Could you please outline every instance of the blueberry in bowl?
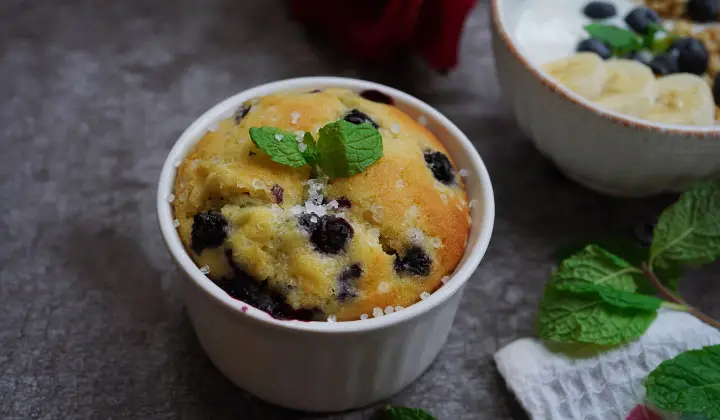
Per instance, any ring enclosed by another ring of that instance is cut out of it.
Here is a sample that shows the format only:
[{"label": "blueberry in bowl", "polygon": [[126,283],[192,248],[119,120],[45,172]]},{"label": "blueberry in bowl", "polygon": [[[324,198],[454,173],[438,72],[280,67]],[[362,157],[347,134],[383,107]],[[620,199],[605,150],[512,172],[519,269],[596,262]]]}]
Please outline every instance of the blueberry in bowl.
[{"label": "blueberry in bowl", "polygon": [[590,52],[594,53],[598,55],[603,59],[609,59],[612,55],[612,53],[609,45],[599,40],[593,38],[589,38],[581,41],[578,45],[576,49],[577,52]]},{"label": "blueberry in bowl", "polygon": [[668,53],[662,54],[655,57],[648,63],[648,65],[656,76],[664,76],[679,72],[677,53],[670,52]]},{"label": "blueberry in bowl", "polygon": [[672,43],[668,52],[676,57],[678,72],[690,73],[698,75],[702,75],[707,71],[709,62],[709,54],[703,42],[696,38],[690,37],[686,37],[677,40]]},{"label": "blueberry in bowl", "polygon": [[[204,114],[183,133],[163,166],[158,192],[158,216],[164,240],[183,273],[183,298],[202,347],[213,362],[230,380],[259,398],[285,407],[308,411],[340,411],[370,404],[402,390],[428,367],[448,336],[465,284],[488,246],[494,214],[492,188],[486,171],[472,143],[454,124],[428,105],[400,91],[374,83],[342,78],[301,78],[255,87],[225,100]],[[344,386],[350,376],[359,388],[371,390],[361,395]]]},{"label": "blueberry in bowl", "polygon": [[660,18],[655,11],[645,6],[641,6],[633,9],[626,16],[624,20],[628,27],[639,34],[643,34],[647,33],[652,24],[656,24],[660,22]]},{"label": "blueberry in bowl", "polygon": [[587,3],[583,9],[583,14],[589,18],[599,20],[603,19],[607,19],[613,17],[617,14],[617,10],[614,4],[610,2],[602,1],[592,1]]},{"label": "blueberry in bowl", "polygon": [[720,4],[715,0],[688,0],[686,4],[686,13],[690,19],[696,22],[706,23],[709,22],[714,22],[718,20],[718,15],[720,11]]}]

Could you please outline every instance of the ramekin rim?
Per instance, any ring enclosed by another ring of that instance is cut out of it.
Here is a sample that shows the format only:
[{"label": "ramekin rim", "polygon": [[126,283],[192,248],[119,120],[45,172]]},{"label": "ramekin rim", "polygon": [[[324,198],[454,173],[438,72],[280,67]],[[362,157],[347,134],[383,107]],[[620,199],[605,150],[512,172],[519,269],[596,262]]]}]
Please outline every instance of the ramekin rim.
[{"label": "ramekin rim", "polygon": [[518,49],[519,47],[508,33],[501,15],[499,5],[503,0],[490,0],[490,18],[492,30],[498,35],[508,50],[530,73],[534,77],[550,90],[567,100],[571,103],[612,122],[627,127],[646,131],[681,135],[704,142],[713,141],[720,143],[720,126],[693,126],[678,124],[670,124],[645,120],[600,107],[592,102],[573,92],[550,77],[543,71],[531,63],[525,57]]},{"label": "ramekin rim", "polygon": [[[157,198],[157,216],[163,238],[171,255],[182,270],[200,289],[231,311],[268,326],[291,331],[318,333],[348,333],[382,329],[406,322],[431,310],[449,299],[464,286],[479,264],[488,248],[494,225],[495,205],[492,185],[488,171],[477,151],[465,134],[449,119],[430,105],[411,95],[394,88],[374,82],[351,78],[328,76],[314,76],[284,79],[261,84],[237,93],[215,104],[191,123],[177,139],[167,156],[162,168],[158,183]],[[428,297],[402,310],[380,317],[373,317],[363,320],[337,322],[285,320],[275,319],[265,312],[230,296],[202,273],[186,251],[174,226],[171,205],[166,199],[173,190],[176,173],[175,162],[182,159],[191,146],[199,139],[199,133],[203,132],[216,121],[232,113],[242,102],[255,97],[281,91],[293,91],[319,87],[333,87],[350,89],[356,91],[370,89],[378,90],[404,102],[444,127],[469,157],[471,176],[478,177],[483,195],[477,200],[482,207],[482,220],[476,222],[482,225],[477,235],[477,239],[467,258],[455,269],[448,282]]]}]

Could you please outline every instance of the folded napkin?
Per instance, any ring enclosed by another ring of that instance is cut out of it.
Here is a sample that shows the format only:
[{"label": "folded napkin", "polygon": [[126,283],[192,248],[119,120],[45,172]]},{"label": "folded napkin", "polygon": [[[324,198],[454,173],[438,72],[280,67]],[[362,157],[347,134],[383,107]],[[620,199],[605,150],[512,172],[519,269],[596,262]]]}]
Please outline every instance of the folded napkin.
[{"label": "folded napkin", "polygon": [[[579,359],[552,352],[540,340],[529,338],[519,339],[509,344],[497,352],[494,357],[500,373],[518,400],[533,420],[621,420],[643,418],[637,415],[637,406],[645,402],[644,381],[649,373],[663,361],[674,357],[684,351],[720,343],[720,332],[686,313],[661,311],[657,319],[641,339],[628,345],[587,358]],[[648,419],[661,418],[647,415]]]}]

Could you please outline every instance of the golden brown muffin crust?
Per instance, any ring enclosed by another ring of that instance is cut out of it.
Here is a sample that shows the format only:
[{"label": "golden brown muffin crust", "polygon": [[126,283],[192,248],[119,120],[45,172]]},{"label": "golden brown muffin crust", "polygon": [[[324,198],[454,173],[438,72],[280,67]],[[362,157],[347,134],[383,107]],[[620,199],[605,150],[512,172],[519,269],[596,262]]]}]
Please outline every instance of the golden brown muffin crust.
[{"label": "golden brown muffin crust", "polygon": [[[431,132],[396,107],[368,101],[348,90],[328,89],[317,93],[294,92],[271,95],[247,102],[244,112],[220,122],[215,130],[207,132],[178,167],[173,205],[179,233],[190,256],[215,281],[228,291],[262,306],[266,304],[286,311],[304,311],[317,319],[333,315],[339,320],[353,320],[378,308],[408,306],[418,301],[421,293],[433,291],[441,285],[441,279],[452,272],[463,255],[469,229],[468,205],[462,179],[455,168],[454,182],[448,185],[436,180],[426,161],[425,152],[439,152],[453,160]],[[250,140],[250,127],[272,126],[291,132],[311,132],[316,138],[320,127],[344,117],[352,110],[359,110],[378,124],[383,143],[383,156],[363,172],[352,177],[329,180],[315,175],[309,166],[295,168],[275,163]],[[298,218],[318,220],[323,215],[301,214],[314,184],[322,184],[325,211],[334,217],[347,220],[352,228],[352,235],[342,252],[331,254],[320,252]],[[216,210],[227,223],[227,235],[220,245],[193,250],[193,226],[195,216]],[[431,261],[428,275],[418,275],[416,271],[402,269],[404,256],[417,250]],[[254,302],[254,294],[270,293],[273,299]],[[244,286],[237,283],[238,273],[243,273]],[[351,208],[339,208],[348,201]],[[248,285],[249,291],[236,291]]]}]

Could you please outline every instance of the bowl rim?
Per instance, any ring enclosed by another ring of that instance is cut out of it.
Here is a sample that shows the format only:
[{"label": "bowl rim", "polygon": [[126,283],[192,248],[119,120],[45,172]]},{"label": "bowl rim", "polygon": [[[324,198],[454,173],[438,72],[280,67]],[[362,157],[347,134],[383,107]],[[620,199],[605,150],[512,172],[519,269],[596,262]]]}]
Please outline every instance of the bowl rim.
[{"label": "bowl rim", "polygon": [[[206,294],[230,311],[261,324],[283,330],[317,333],[348,333],[382,329],[406,322],[432,310],[455,295],[466,283],[481,261],[488,247],[494,226],[495,206],[492,184],[486,167],[472,143],[458,127],[433,107],[417,98],[394,88],[373,82],[343,77],[316,76],[286,79],[262,84],[240,92],[217,103],[190,124],[173,145],[163,165],[158,183],[157,198],[157,216],[163,238],[171,255],[187,277]],[[429,120],[444,127],[453,139],[469,157],[470,165],[466,167],[471,176],[478,178],[482,196],[476,198],[481,208],[482,219],[477,221],[481,226],[471,249],[466,249],[467,257],[454,271],[449,281],[429,297],[401,310],[387,315],[360,320],[338,322],[283,320],[276,319],[265,312],[239,300],[234,299],[203,274],[187,253],[173,224],[174,218],[168,196],[173,192],[176,173],[176,162],[182,160],[192,147],[215,122],[230,115],[246,100],[273,93],[332,87],[358,91],[372,89],[385,93],[425,115]]]},{"label": "bowl rim", "polygon": [[510,53],[537,79],[548,89],[574,104],[601,117],[623,126],[658,133],[666,133],[676,135],[682,135],[688,138],[697,139],[704,142],[713,141],[720,143],[720,126],[691,126],[679,124],[671,124],[649,121],[619,113],[615,111],[602,108],[558,83],[543,71],[531,63],[518,49],[515,42],[506,30],[505,25],[501,17],[500,4],[503,0],[490,0],[490,19],[493,32],[498,35]]}]

